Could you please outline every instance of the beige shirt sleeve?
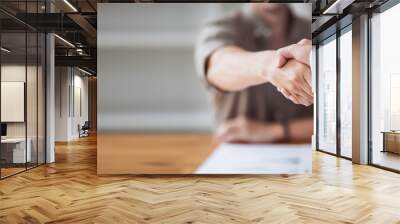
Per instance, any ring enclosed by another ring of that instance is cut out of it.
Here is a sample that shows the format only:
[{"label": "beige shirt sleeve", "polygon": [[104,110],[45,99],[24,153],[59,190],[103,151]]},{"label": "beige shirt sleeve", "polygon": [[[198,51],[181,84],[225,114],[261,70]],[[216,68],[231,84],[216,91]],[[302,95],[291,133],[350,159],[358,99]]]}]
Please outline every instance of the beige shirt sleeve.
[{"label": "beige shirt sleeve", "polygon": [[222,18],[211,21],[206,24],[204,28],[201,32],[197,40],[195,50],[195,64],[197,72],[200,76],[202,80],[204,80],[208,87],[211,87],[210,83],[206,80],[207,66],[208,60],[210,56],[213,52],[219,48],[230,45],[239,46],[239,41],[241,29],[239,23],[239,17],[238,13]]}]

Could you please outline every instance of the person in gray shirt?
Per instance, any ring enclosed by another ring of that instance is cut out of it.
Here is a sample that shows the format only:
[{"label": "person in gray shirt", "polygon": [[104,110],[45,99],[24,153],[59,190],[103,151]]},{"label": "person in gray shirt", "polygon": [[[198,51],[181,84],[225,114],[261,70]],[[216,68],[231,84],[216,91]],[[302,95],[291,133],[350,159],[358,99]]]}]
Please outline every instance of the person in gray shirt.
[{"label": "person in gray shirt", "polygon": [[311,22],[295,16],[286,4],[268,3],[250,3],[248,7],[229,15],[208,22],[200,35],[196,45],[195,61],[198,72],[208,87],[213,96],[215,104],[218,126],[216,133],[216,139],[221,142],[237,142],[260,143],[286,142],[290,141],[301,142],[309,142],[313,131],[313,94],[311,86],[311,73],[309,60],[311,49]]}]

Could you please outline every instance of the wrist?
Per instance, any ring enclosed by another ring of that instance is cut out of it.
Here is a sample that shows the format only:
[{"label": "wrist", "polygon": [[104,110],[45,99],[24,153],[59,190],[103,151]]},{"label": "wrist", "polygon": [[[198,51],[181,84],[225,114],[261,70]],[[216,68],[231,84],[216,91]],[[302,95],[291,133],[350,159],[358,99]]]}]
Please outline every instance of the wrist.
[{"label": "wrist", "polygon": [[271,82],[271,81],[273,77],[276,73],[278,57],[277,51],[275,50],[269,50],[267,51],[257,52],[256,58],[255,60],[257,64],[256,69],[256,73],[263,81],[264,82]]},{"label": "wrist", "polygon": [[271,132],[275,134],[274,136],[274,140],[279,142],[280,141],[285,141],[286,139],[286,137],[285,124],[283,124],[279,122],[275,123],[272,126],[273,131]]},{"label": "wrist", "polygon": [[259,124],[257,133],[259,134],[257,135],[253,135],[254,138],[255,136],[255,141],[258,142],[270,142],[268,143],[279,142],[284,141],[285,135],[284,126],[280,123],[276,122],[276,123]]}]

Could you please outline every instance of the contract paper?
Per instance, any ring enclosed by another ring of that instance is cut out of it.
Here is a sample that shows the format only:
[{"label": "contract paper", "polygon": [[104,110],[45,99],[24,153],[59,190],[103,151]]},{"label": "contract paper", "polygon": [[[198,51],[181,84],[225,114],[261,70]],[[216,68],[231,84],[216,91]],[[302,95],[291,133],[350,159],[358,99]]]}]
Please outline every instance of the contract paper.
[{"label": "contract paper", "polygon": [[197,174],[310,174],[312,171],[312,152],[311,145],[307,144],[221,144],[195,172]]}]

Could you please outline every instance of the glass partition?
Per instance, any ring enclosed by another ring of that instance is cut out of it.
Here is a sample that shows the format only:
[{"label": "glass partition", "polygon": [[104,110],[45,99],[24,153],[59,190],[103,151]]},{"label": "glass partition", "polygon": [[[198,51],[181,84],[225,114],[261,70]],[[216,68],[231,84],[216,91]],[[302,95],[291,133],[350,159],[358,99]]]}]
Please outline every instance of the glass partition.
[{"label": "glass partition", "polygon": [[38,115],[37,112],[38,106],[37,108],[38,87],[37,89],[38,67],[37,65],[38,61],[38,51],[37,47],[38,37],[37,33],[29,31],[27,34],[27,78],[26,82],[27,94],[26,102],[27,106],[26,108],[27,114],[27,150],[30,151],[30,159],[27,164],[28,168],[32,167],[37,165],[37,160],[38,156],[37,151],[38,147],[37,140],[37,136],[38,128],[37,119]]},{"label": "glass partition", "polygon": [[[39,39],[38,32],[34,29],[30,29],[27,26],[27,53],[28,51],[27,60],[27,125],[27,145],[29,143],[28,150],[30,146],[31,154],[31,161],[26,164],[29,169],[38,165],[38,71],[39,54],[38,45]],[[26,12],[31,13],[39,13],[39,2],[35,0],[36,1],[27,1]],[[34,23],[34,24],[38,22],[38,17],[33,17],[29,20]]]},{"label": "glass partition", "polygon": [[[0,43],[1,51],[0,64],[1,68],[0,79],[1,83],[0,88],[1,92],[0,103],[1,136],[0,153],[0,179],[27,170],[45,162],[45,82],[46,39],[44,34],[32,27],[17,20],[11,16],[0,12]],[[17,5],[17,12],[22,13],[26,12],[33,13],[43,12],[44,1],[20,1]],[[7,4],[1,1],[0,6],[6,7],[15,9],[15,2]]]},{"label": "glass partition", "polygon": [[318,129],[317,149],[331,153],[336,153],[336,108],[336,75],[337,77],[336,68],[336,36],[333,36],[318,46],[317,53],[318,57],[317,59],[318,67],[317,72],[318,76],[317,80],[318,91],[318,100],[317,104],[318,114]]},{"label": "glass partition", "polygon": [[351,25],[343,30],[341,35],[339,39],[340,43],[340,95],[339,93],[340,99],[340,152],[341,156],[352,158],[352,38]]},{"label": "glass partition", "polygon": [[27,71],[26,60],[27,56],[26,39],[26,32],[16,32],[4,33],[1,34],[1,87],[0,85],[1,93],[1,147],[1,175],[4,177],[26,170],[26,162],[30,162],[31,156],[31,151],[26,149],[26,108],[25,104],[26,94],[26,77]]},{"label": "glass partition", "polygon": [[371,19],[371,27],[372,31],[371,44],[371,73],[370,116],[371,124],[370,128],[371,148],[370,159],[372,164],[396,170],[400,170],[400,102],[399,98],[400,94],[400,67],[398,59],[398,52],[400,52],[400,34],[396,28],[400,19],[400,4],[399,4],[381,13],[373,15]]}]

